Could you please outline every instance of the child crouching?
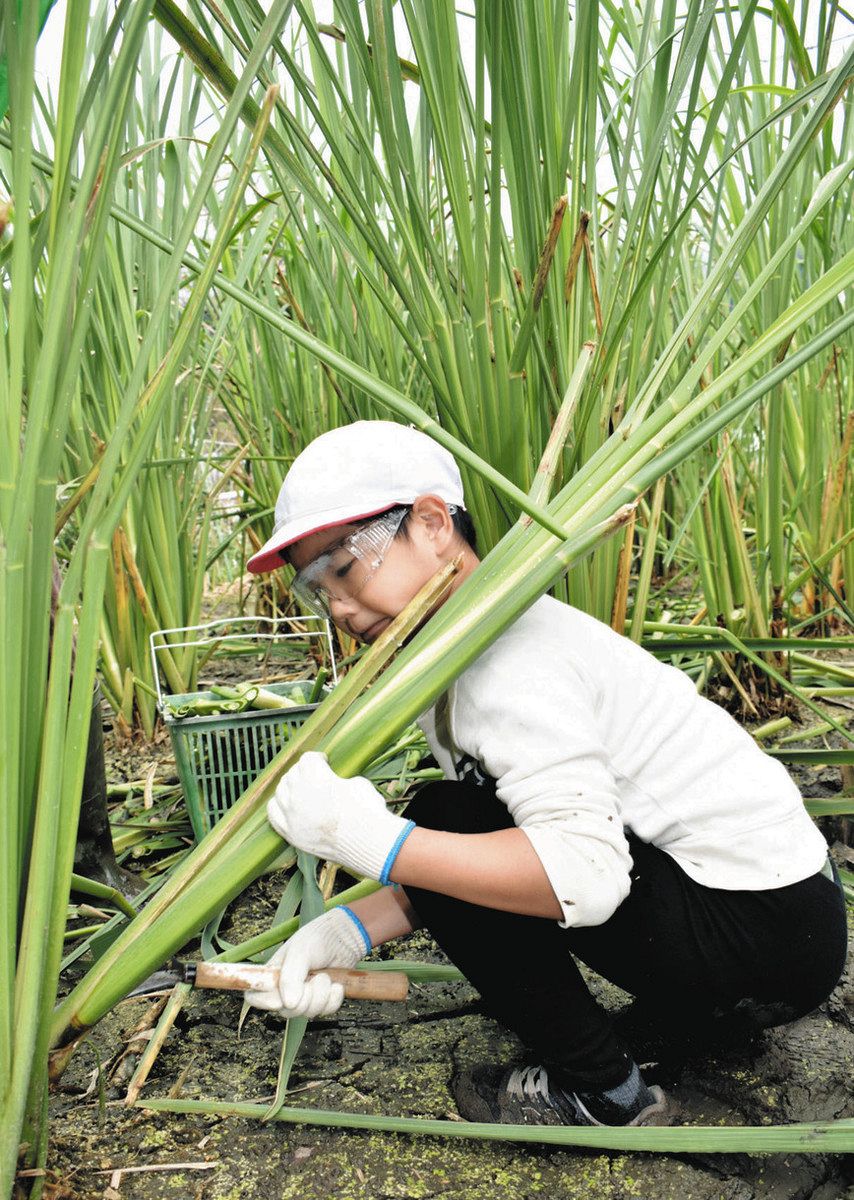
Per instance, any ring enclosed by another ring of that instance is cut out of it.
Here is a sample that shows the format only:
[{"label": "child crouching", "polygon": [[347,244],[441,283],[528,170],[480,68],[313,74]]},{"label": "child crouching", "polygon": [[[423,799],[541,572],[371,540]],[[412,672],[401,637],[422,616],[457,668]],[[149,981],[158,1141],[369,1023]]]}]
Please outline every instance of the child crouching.
[{"label": "child crouching", "polygon": [[[635,1125],[667,1122],[667,1103],[659,1088],[646,1084],[632,1055],[585,984],[573,956],[639,999],[653,1013],[701,1036],[717,1023],[753,1030],[792,1020],[823,1002],[843,972],[847,938],[843,896],[822,839],[783,767],[765,755],[727,713],[698,695],[689,679],[595,619],[544,596],[499,637],[419,720],[446,779],[422,788],[402,818],[393,814],[367,779],[339,779],[321,754],[308,753],[285,775],[267,809],[270,823],[289,843],[386,885],[367,898],[330,911],[299,930],[270,960],[279,967],[278,988],[246,995],[250,1003],[288,1015],[328,1016],[342,1003],[342,988],[316,969],[352,966],[373,947],[423,925],[481,994],[484,1009],[518,1035],[529,1052],[524,1064],[487,1065],[452,1080],[459,1111],[466,1119],[517,1123]],[[363,642],[373,642],[442,565],[461,556],[454,589],[479,567],[475,539],[454,458],[428,437],[396,423],[372,420],[333,430],[312,442],[294,462],[279,492],[274,535],[248,565],[260,572],[288,562],[295,568],[294,591],[304,604]]]}]

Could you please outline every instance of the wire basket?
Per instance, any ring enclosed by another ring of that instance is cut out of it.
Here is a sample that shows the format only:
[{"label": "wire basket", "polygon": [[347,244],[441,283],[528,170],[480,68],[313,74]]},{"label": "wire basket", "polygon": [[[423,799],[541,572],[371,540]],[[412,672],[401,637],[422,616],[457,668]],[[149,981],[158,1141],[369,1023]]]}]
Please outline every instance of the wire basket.
[{"label": "wire basket", "polygon": [[[155,631],[149,638],[159,711],[170,733],[178,773],[194,835],[200,841],[279,752],[318,705],[308,700],[318,682],[312,678],[281,681],[267,679],[289,649],[306,644],[305,667],[313,666],[310,649],[319,648],[328,664],[330,684],[338,682],[331,626],[324,618],[249,618],[220,619],[202,625]],[[165,694],[161,684],[163,655],[176,649],[194,649],[205,666],[215,658],[244,657],[261,669],[263,692],[287,698],[301,690],[303,702],[291,707],[196,715],[195,710],[207,703],[224,703],[213,690]]]}]

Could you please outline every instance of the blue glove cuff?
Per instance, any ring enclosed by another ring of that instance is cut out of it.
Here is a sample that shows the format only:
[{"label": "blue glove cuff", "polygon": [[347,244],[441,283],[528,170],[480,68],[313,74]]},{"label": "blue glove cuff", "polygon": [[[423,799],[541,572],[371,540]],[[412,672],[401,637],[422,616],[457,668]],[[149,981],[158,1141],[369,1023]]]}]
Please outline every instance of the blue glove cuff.
[{"label": "blue glove cuff", "polygon": [[388,854],[379,877],[379,882],[384,885],[390,884],[389,875],[395,861],[404,842],[415,827],[415,822],[410,819],[406,824],[397,837]]},{"label": "blue glove cuff", "polygon": [[355,912],[346,906],[340,906],[340,910],[345,913],[355,924],[365,943],[366,948],[366,952],[370,952],[373,948],[371,939],[364,925]]}]

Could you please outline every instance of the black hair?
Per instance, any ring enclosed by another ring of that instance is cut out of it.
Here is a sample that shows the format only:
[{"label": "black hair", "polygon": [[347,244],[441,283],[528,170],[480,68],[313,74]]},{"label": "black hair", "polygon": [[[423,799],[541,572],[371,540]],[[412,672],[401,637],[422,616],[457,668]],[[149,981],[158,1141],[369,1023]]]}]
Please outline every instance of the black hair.
[{"label": "black hair", "polygon": [[477,533],[471,516],[468,511],[462,508],[457,508],[452,516],[453,525],[457,533],[476,554],[477,552]]}]

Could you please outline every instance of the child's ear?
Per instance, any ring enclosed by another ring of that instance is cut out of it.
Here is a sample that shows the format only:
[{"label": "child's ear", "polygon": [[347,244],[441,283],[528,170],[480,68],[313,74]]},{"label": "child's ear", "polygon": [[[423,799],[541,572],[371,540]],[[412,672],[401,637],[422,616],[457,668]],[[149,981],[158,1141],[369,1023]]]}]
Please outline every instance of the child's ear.
[{"label": "child's ear", "polygon": [[412,506],[412,513],[415,518],[423,522],[429,537],[433,539],[443,539],[453,534],[453,523],[445,503],[440,497],[428,494],[417,497]]}]

